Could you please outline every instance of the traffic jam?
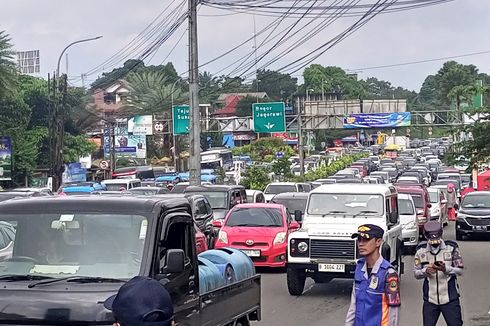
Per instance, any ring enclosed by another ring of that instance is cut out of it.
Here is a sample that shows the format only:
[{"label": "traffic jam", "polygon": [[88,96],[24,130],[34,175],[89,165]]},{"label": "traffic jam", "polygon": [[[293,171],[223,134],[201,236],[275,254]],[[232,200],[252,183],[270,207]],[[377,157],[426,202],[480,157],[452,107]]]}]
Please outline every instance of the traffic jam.
[{"label": "traffic jam", "polygon": [[181,176],[163,176],[150,182],[151,168],[137,167],[116,171],[113,179],[96,182],[74,182],[63,184],[55,195],[48,189],[21,188],[0,192],[0,234],[2,238],[0,281],[4,281],[0,301],[3,319],[12,325],[49,324],[112,325],[113,315],[100,303],[113,294],[129,279],[137,275],[149,277],[163,283],[172,298],[177,325],[247,325],[262,319],[261,273],[273,271],[286,274],[284,285],[291,296],[302,296],[308,278],[319,284],[337,279],[353,279],[361,255],[356,232],[375,228],[381,230],[383,241],[378,250],[399,278],[411,268],[403,265],[403,257],[415,254],[424,238],[424,225],[435,221],[443,227],[453,227],[458,241],[489,231],[486,216],[490,215],[490,171],[474,175],[464,173],[461,168],[446,165],[441,161],[451,144],[447,140],[430,139],[408,148],[375,145],[354,149],[363,157],[329,177],[311,182],[271,182],[263,191],[205,181],[199,186],[192,186]]}]

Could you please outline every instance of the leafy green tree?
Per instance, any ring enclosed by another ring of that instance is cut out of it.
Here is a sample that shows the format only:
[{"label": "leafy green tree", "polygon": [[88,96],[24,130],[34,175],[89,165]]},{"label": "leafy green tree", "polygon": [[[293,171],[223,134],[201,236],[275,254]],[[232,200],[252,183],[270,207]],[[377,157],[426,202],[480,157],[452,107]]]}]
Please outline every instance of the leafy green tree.
[{"label": "leafy green tree", "polygon": [[[248,117],[252,116],[252,105],[257,102],[257,97],[247,96],[243,98],[237,103],[236,109],[236,113],[238,117]],[[261,99],[259,99],[259,102],[261,102]]]},{"label": "leafy green tree", "polygon": [[16,85],[16,77],[17,77],[15,64],[13,60],[14,55],[14,51],[12,49],[11,40],[8,35],[4,31],[0,31],[0,98],[8,94],[12,95],[15,89]]},{"label": "leafy green tree", "polygon": [[147,114],[163,114],[170,118],[170,110],[172,103],[172,96],[175,104],[184,101],[184,97],[187,101],[187,96],[181,89],[174,87],[167,75],[161,71],[142,71],[130,74],[127,79],[130,92],[126,100],[126,104],[121,108],[119,113],[123,116],[129,116]]},{"label": "leafy green tree", "polygon": [[264,191],[267,185],[270,181],[269,175],[269,171],[265,168],[256,166],[252,166],[247,168],[243,175],[241,182],[242,185],[249,189],[259,190]]},{"label": "leafy green tree", "polygon": [[266,92],[269,98],[276,101],[290,99],[293,94],[297,91],[298,85],[297,86],[298,79],[292,77],[288,74],[284,74],[276,71],[268,70],[258,70],[257,74],[258,84],[258,88],[257,87],[257,80],[254,80],[250,89],[252,90],[257,90],[257,88],[259,92]]},{"label": "leafy green tree", "polygon": [[77,135],[75,136],[65,132],[63,154],[64,158],[64,162],[74,162],[78,161],[80,157],[89,155],[95,151],[97,147],[94,143],[89,140],[87,136],[83,135]]},{"label": "leafy green tree", "polygon": [[130,59],[125,62],[122,67],[115,68],[110,72],[104,73],[91,84],[91,89],[94,90],[110,86],[112,84],[118,80],[127,78],[126,77],[131,71],[136,72],[140,70],[144,67],[144,62],[140,60]]},{"label": "leafy green tree", "polygon": [[305,93],[307,89],[313,89],[312,93],[321,94],[322,92],[327,93],[337,93],[346,99],[352,99],[363,98],[366,93],[361,83],[357,79],[356,77],[349,75],[342,69],[338,67],[324,67],[318,64],[313,64],[306,68],[303,73],[304,80],[304,84],[300,89],[300,93]]}]

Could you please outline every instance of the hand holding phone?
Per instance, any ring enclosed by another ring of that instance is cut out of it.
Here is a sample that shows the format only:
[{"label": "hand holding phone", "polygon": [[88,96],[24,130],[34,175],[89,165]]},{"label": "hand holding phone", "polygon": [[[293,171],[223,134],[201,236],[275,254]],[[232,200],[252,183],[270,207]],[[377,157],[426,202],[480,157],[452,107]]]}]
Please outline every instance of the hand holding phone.
[{"label": "hand holding phone", "polygon": [[442,261],[436,261],[434,264],[434,268],[436,269],[444,272],[446,269],[445,263]]}]

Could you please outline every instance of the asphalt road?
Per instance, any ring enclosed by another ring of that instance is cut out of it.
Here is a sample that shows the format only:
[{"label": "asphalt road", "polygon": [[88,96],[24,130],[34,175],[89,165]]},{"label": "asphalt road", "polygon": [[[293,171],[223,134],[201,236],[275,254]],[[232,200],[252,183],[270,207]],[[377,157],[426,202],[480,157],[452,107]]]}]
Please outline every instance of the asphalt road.
[{"label": "asphalt road", "polygon": [[[262,321],[253,325],[268,326],[275,326],[279,325],[290,326],[308,326],[343,325],[345,315],[349,306],[352,286],[352,280],[334,280],[327,284],[316,284],[309,278],[302,296],[290,296],[287,290],[285,273],[268,270],[258,270],[262,275]],[[472,239],[459,242],[465,266],[465,273],[459,280],[462,296],[463,317],[465,325],[476,326],[490,326],[490,237],[481,239]],[[401,290],[402,299],[401,324],[409,326],[422,325],[422,281],[415,280],[412,272],[413,256],[406,256],[404,260],[405,264],[405,273],[402,277]],[[445,238],[454,239],[454,225],[451,224],[445,228]],[[438,325],[446,325],[441,315]]]}]

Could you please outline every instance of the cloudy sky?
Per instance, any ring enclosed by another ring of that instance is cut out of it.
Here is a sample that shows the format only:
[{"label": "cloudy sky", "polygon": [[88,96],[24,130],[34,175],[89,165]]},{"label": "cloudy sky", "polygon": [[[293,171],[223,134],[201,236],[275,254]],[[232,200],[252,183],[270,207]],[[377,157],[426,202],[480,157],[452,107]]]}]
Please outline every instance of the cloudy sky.
[{"label": "cloudy sky", "polygon": [[[426,8],[377,16],[360,30],[316,59],[315,63],[338,66],[347,69],[358,69],[361,79],[373,76],[407,88],[418,90],[425,77],[436,72],[442,65],[442,61],[378,69],[361,69],[370,67],[461,55],[475,52],[490,51],[490,0],[455,0],[448,3]],[[40,49],[42,77],[55,70],[58,56],[64,47],[71,42],[84,38],[102,35],[102,39],[72,47],[68,52],[68,74],[73,83],[81,85],[80,76],[101,64],[113,55],[125,53],[122,49],[143,30],[167,7],[176,8],[183,0],[103,0],[68,1],[64,0],[3,0],[0,15],[0,29],[10,34],[16,51]],[[212,59],[252,36],[254,32],[254,17],[246,14],[236,14],[212,8],[201,8],[199,20],[199,50],[201,64]],[[327,28],[321,33],[293,51],[281,48],[271,52],[270,57],[281,57],[278,61],[266,67],[276,69],[290,63],[327,41],[354,22],[354,18],[343,18]],[[161,64],[164,60],[173,62],[179,73],[185,74],[187,63],[187,41],[184,24],[150,58],[149,64]],[[236,64],[237,60],[253,50],[253,40],[231,54],[202,68],[212,73],[229,73]],[[454,59],[466,64],[475,64],[482,72],[490,73],[490,53]],[[114,65],[120,66],[125,58],[121,55],[115,62],[101,66],[95,73],[85,76],[85,83],[90,84],[104,69],[110,71]],[[275,18],[256,16],[256,30],[260,30]],[[257,49],[258,58],[271,47],[273,42]],[[167,25],[171,16],[167,10],[161,18],[163,23]],[[291,19],[283,22],[278,30],[286,28],[295,21]],[[258,45],[264,40],[265,33],[257,37]],[[66,72],[66,63],[63,57],[62,72]],[[129,51],[128,58],[136,54]],[[366,4],[374,0],[365,0]]]}]

